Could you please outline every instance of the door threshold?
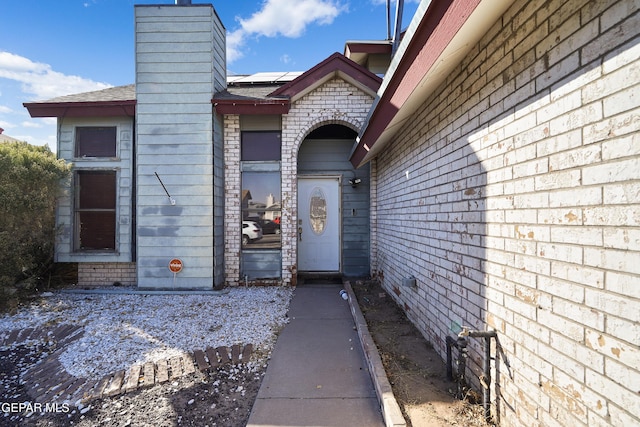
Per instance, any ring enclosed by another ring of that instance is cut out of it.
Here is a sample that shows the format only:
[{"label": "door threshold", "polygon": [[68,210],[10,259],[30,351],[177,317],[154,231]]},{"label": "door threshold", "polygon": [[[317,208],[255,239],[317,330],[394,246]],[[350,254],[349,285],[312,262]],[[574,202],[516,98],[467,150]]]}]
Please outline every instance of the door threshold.
[{"label": "door threshold", "polygon": [[343,285],[343,275],[340,273],[299,273],[298,275],[297,282],[298,286],[311,285]]}]

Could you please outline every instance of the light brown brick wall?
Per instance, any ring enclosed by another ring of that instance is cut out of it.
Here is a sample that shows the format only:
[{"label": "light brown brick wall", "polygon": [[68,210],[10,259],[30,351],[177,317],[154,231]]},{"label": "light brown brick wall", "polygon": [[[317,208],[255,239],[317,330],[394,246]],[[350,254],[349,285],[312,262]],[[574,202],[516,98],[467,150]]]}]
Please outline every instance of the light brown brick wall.
[{"label": "light brown brick wall", "polygon": [[[383,283],[425,335],[444,357],[446,336],[453,336],[458,325],[497,330],[501,349],[497,371],[493,371],[492,397],[499,396],[494,412],[502,426],[565,426],[640,425],[640,108],[640,21],[637,1],[520,0],[513,5],[431,97],[376,162],[375,214],[373,224],[374,271],[383,277]],[[470,380],[478,387],[482,355],[481,342],[472,339]],[[416,289],[401,287],[403,278],[414,275],[418,284]]]}]

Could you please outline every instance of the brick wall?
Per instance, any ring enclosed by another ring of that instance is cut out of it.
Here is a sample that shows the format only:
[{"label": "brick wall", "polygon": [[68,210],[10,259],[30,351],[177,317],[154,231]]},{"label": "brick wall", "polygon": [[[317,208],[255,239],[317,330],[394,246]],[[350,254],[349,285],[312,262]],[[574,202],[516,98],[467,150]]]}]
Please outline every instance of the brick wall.
[{"label": "brick wall", "polygon": [[[294,102],[288,114],[282,116],[282,155],[281,159],[282,197],[281,229],[282,237],[282,276],[281,280],[283,284],[295,284],[297,269],[297,164],[298,150],[305,137],[315,129],[327,124],[340,124],[357,130],[363,124],[374,98],[339,78],[335,78],[325,83]],[[225,258],[226,284],[237,285],[240,279],[240,237],[236,226],[240,221],[240,121],[238,115],[227,115],[224,120],[225,156],[225,193],[226,197],[225,228]]]},{"label": "brick wall", "polygon": [[241,215],[241,182],[240,159],[240,115],[225,115],[224,120],[224,159],[225,217],[224,221],[225,233],[225,249],[224,254],[225,284],[230,285],[237,285],[240,280],[240,268],[241,234],[237,224],[242,224]]},{"label": "brick wall", "polygon": [[357,130],[361,127],[373,102],[373,97],[358,89],[340,78],[334,78],[301,98],[293,104],[288,114],[283,116],[282,153],[282,184],[283,204],[282,219],[283,265],[282,274],[284,283],[291,283],[295,278],[297,267],[297,164],[298,150],[304,139],[310,132],[322,126],[330,124],[339,124]]},{"label": "brick wall", "polygon": [[[437,91],[423,105],[372,167],[377,187],[372,187],[374,272],[382,277],[383,284],[444,357],[446,336],[454,336],[459,326],[497,330],[499,338],[498,369],[492,371],[492,397],[500,396],[493,412],[502,426],[563,426],[640,425],[640,133],[640,22],[637,1],[520,0],[516,1]],[[481,342],[471,339],[470,379],[478,388],[482,355]],[[417,288],[401,287],[403,277],[416,276]]]},{"label": "brick wall", "polygon": [[117,282],[125,286],[136,286],[136,263],[121,263],[115,262],[113,263],[78,263],[78,286],[110,286]]}]

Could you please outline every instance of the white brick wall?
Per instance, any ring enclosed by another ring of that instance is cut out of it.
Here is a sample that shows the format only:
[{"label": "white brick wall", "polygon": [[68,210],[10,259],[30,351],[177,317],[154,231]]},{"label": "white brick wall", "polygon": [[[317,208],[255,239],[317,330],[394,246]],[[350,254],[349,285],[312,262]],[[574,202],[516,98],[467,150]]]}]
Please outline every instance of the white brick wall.
[{"label": "white brick wall", "polygon": [[[298,150],[305,137],[315,129],[327,124],[339,124],[358,130],[364,121],[374,98],[339,78],[334,78],[294,102],[288,114],[282,116],[282,154],[281,158],[282,198],[281,226],[282,244],[282,284],[295,284],[297,269],[297,162]],[[225,193],[226,197],[225,236],[225,256],[226,284],[237,285],[240,279],[240,235],[235,224],[240,224],[240,135],[239,116],[227,115],[224,120],[225,156]]]},{"label": "white brick wall", "polygon": [[225,272],[225,281],[227,285],[237,285],[240,279],[240,266],[241,234],[238,226],[241,222],[241,193],[240,148],[240,115],[225,115],[224,120],[224,141],[225,211],[225,250],[224,254]]},{"label": "white brick wall", "polygon": [[135,286],[137,274],[136,267],[136,263],[127,263],[113,262],[111,263],[78,263],[78,286],[110,286],[117,282],[126,286]]},{"label": "white brick wall", "polygon": [[[446,81],[416,113],[409,126],[398,133],[390,149],[380,155],[371,171],[377,182],[372,187],[372,269],[427,338],[444,355],[445,337],[454,334],[455,324],[497,330],[503,355],[498,357],[499,399],[494,411],[501,425],[563,426],[640,425],[640,170],[640,14],[637,1],[517,0]],[[470,370],[477,376],[483,359],[478,345],[472,349]],[[412,275],[418,279],[418,289],[401,288],[402,278]]]}]

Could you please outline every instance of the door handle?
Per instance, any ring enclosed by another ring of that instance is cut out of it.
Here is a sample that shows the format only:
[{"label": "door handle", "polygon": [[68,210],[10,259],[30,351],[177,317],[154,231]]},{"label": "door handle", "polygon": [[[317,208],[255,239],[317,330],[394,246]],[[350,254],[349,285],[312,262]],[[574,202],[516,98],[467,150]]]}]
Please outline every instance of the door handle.
[{"label": "door handle", "polygon": [[302,227],[299,227],[298,229],[298,233],[299,241],[302,241]]}]

